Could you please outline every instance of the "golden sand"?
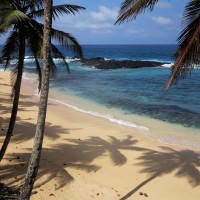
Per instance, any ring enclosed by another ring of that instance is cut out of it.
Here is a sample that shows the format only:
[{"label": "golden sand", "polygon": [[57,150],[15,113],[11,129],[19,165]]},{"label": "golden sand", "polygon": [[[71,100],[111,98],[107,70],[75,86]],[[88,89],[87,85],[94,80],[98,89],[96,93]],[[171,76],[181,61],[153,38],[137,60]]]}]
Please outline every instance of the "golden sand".
[{"label": "golden sand", "polygon": [[[122,200],[129,199],[140,200],[144,199],[155,200],[199,200],[200,196],[200,152],[160,143],[152,139],[146,137],[136,129],[115,124],[104,119],[100,118],[73,110],[73,109],[50,100],[49,101],[43,149],[39,171],[33,191],[32,200],[48,200],[52,199],[61,200],[90,200],[94,199],[107,200]],[[18,114],[14,133],[6,154],[4,159],[0,165],[0,181],[9,185],[21,185],[23,182],[33,143],[33,139],[35,130],[38,106],[38,96],[34,95],[36,86],[27,80],[23,80],[22,92]],[[0,72],[0,142],[2,143],[8,125],[10,114],[11,105],[10,97],[9,72]]]}]

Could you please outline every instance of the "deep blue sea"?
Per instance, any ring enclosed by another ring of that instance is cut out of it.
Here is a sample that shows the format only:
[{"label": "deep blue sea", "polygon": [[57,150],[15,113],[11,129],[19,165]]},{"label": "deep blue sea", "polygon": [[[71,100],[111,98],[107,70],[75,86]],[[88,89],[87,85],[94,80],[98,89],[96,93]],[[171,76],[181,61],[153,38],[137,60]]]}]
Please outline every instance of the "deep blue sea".
[{"label": "deep blue sea", "polygon": [[[69,54],[63,49],[61,49],[69,62],[70,70],[70,76],[67,72],[66,69],[59,60],[54,60],[57,64],[56,77],[51,80],[51,98],[56,99],[81,111],[104,117],[119,124],[141,126],[148,128],[148,124],[140,124],[137,118],[137,116],[162,122],[180,127],[185,128],[185,132],[194,132],[194,142],[198,137],[200,143],[200,71],[195,69],[190,76],[180,80],[175,84],[166,92],[164,92],[164,87],[169,77],[171,71],[170,64],[163,67],[132,69],[99,70],[92,67],[84,66],[78,61],[72,62],[73,55]],[[99,57],[104,57],[105,59],[126,60],[142,60],[157,61],[173,63],[173,56],[176,50],[177,45],[83,45],[84,57],[88,58]],[[31,73],[36,72],[30,59],[26,59],[26,73]],[[162,138],[166,138],[166,141],[173,143],[165,134]],[[174,143],[180,143],[174,140]],[[182,141],[181,143],[186,143]]]}]

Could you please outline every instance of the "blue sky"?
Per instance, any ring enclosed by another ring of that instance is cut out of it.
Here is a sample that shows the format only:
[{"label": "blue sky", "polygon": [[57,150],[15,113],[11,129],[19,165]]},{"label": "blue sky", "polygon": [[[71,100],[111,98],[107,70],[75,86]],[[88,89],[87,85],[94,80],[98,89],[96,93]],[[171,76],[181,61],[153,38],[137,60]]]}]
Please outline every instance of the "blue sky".
[{"label": "blue sky", "polygon": [[[147,11],[139,16],[136,20],[124,23],[120,25],[114,25],[115,20],[116,22],[118,12],[121,4],[124,0],[54,0],[54,4],[74,4],[86,7],[86,9],[75,16],[71,15],[66,15],[62,16],[57,20],[53,23],[53,27],[70,33],[75,37],[76,37],[81,44],[175,44],[179,33],[183,27],[181,20],[182,15],[185,5],[188,0],[160,0],[153,12]],[[6,38],[0,38],[0,43],[2,43]]]},{"label": "blue sky", "polygon": [[120,6],[123,1],[121,0],[59,0],[54,0],[54,4],[69,3],[80,5],[86,7],[86,11],[81,11],[78,15],[74,16],[67,15],[63,16],[58,20],[54,23],[54,27],[65,31],[73,34],[78,40],[82,44],[172,44],[176,43],[178,35],[183,27],[181,21],[181,19],[185,5],[188,0],[160,0],[153,12],[147,11],[139,16],[136,20],[124,23],[120,25],[114,25]]}]

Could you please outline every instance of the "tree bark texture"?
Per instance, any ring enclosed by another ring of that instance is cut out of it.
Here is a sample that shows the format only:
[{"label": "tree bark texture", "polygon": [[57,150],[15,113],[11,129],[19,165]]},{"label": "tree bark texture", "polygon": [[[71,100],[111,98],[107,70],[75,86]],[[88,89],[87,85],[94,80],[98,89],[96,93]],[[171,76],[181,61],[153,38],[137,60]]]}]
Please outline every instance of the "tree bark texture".
[{"label": "tree bark texture", "polygon": [[43,49],[43,61],[44,65],[42,79],[39,110],[38,115],[34,144],[27,172],[24,185],[23,185],[19,199],[22,200],[29,200],[30,198],[32,189],[37,175],[40,159],[42,148],[43,139],[45,124],[46,115],[48,99],[49,85],[50,68],[51,48],[51,38],[52,16],[52,7],[53,1],[51,0],[44,0],[44,28]]}]

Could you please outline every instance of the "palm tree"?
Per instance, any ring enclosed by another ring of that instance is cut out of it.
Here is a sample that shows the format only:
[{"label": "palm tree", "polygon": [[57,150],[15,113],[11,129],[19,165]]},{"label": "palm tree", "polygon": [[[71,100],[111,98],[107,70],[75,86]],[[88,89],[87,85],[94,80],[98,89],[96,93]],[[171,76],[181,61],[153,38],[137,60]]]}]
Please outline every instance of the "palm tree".
[{"label": "palm tree", "polygon": [[52,64],[51,51],[55,48],[55,45],[53,49],[51,47],[51,39],[52,31],[54,34],[54,30],[52,29],[52,25],[53,7],[53,0],[45,0],[44,3],[44,28],[43,49],[43,62],[44,68],[43,66],[42,81],[41,87],[40,102],[38,116],[35,137],[34,144],[30,160],[28,167],[24,185],[23,186],[20,195],[19,200],[29,200],[30,198],[32,189],[37,175],[40,159],[42,148],[44,134],[46,115],[48,101],[49,85],[50,73],[50,69]]},{"label": "palm tree", "polygon": [[50,74],[51,58],[51,39],[52,17],[52,7],[53,1],[51,0],[45,0],[44,3],[44,29],[43,50],[43,62],[44,64],[42,81],[40,99],[40,104],[39,108],[37,124],[35,136],[34,144],[29,164],[24,184],[20,195],[19,200],[29,200],[31,195],[31,193],[37,174],[42,148],[43,139],[46,115],[47,105],[48,101],[49,83]]},{"label": "palm tree", "polygon": [[[179,78],[191,73],[195,66],[200,65],[200,56],[199,58],[200,50],[200,0],[190,0],[185,7],[183,18],[183,24],[185,24],[185,28],[181,32],[178,39],[178,47],[175,54],[175,63],[173,67],[172,66],[172,71],[168,81],[164,89],[167,90],[173,82]],[[125,0],[122,4],[120,9],[118,18],[115,24],[120,24],[125,21],[136,19],[136,17],[147,9],[153,10],[154,7],[159,0]]]},{"label": "palm tree", "polygon": [[[5,33],[9,31],[9,35],[6,41],[2,51],[2,59],[3,57],[6,70],[9,65],[10,61],[13,56],[17,56],[18,61],[11,74],[11,78],[13,86],[12,94],[13,100],[13,105],[9,125],[5,139],[0,152],[0,162],[4,155],[12,135],[16,119],[18,108],[22,76],[24,68],[24,62],[25,52],[26,48],[31,51],[34,57],[37,71],[39,78],[39,90],[41,86],[41,68],[39,60],[42,58],[43,33],[44,25],[35,20],[44,16],[44,2],[41,0],[33,1],[35,0],[1,0],[0,5],[0,36]],[[54,29],[52,28],[51,34],[53,39],[58,41],[58,43],[62,45],[68,49],[73,51],[76,55],[82,57],[82,51],[80,46],[74,37],[68,33]],[[75,5],[63,4],[65,5],[57,5],[52,7],[52,14],[54,19],[63,14],[74,14],[80,10],[86,8]],[[67,67],[68,67],[64,56],[55,45],[51,44],[51,49],[53,54],[61,58]],[[51,61],[51,69],[53,72],[54,63],[52,58]]]}]

